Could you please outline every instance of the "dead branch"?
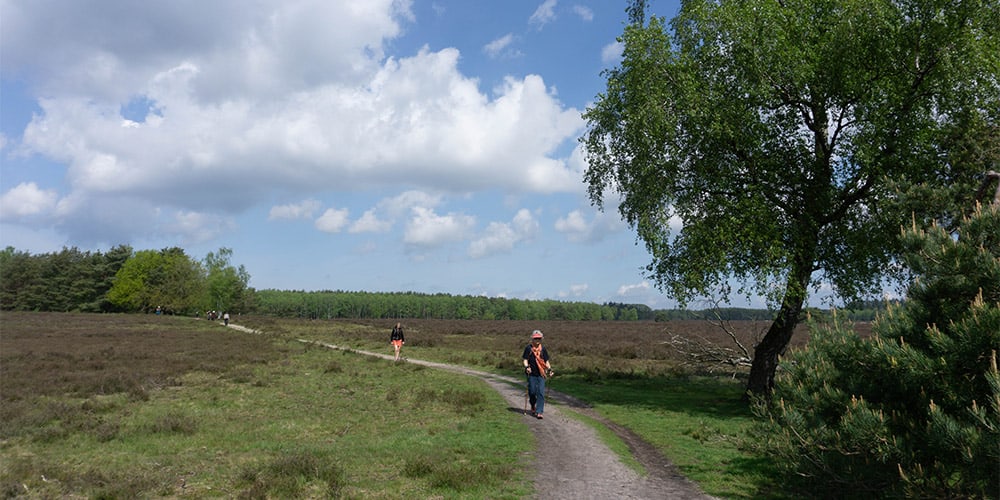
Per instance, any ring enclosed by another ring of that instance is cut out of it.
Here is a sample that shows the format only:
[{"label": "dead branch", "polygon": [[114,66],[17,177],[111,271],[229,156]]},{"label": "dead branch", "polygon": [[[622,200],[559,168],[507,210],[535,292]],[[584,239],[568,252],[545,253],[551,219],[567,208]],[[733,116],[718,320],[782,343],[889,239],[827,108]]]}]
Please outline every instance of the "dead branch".
[{"label": "dead branch", "polygon": [[720,345],[699,336],[683,335],[676,334],[667,330],[669,337],[664,343],[671,346],[686,359],[685,365],[696,365],[712,371],[723,368],[748,367],[752,364],[753,356],[749,349],[741,342],[730,320],[723,319],[721,311],[722,307],[719,299],[712,299],[712,317],[704,319],[713,326],[722,330],[733,341],[731,346]]},{"label": "dead branch", "polygon": [[742,353],[744,358],[752,359],[752,355],[750,353],[737,337],[730,321],[722,319],[719,302],[716,299],[715,306],[711,309],[715,318],[714,320],[708,320],[710,324],[723,330],[732,340]]},{"label": "dead branch", "polygon": [[753,359],[748,356],[742,355],[734,349],[717,345],[701,337],[692,337],[672,333],[668,331],[670,338],[663,343],[671,346],[686,359],[684,365],[694,365],[705,367],[711,372],[718,368],[727,367],[750,366]]}]

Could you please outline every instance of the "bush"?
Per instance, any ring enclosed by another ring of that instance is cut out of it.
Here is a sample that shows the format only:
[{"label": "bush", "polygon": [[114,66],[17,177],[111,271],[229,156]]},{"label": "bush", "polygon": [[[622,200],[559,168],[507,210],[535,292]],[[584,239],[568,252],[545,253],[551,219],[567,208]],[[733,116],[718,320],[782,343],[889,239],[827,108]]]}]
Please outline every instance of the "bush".
[{"label": "bush", "polygon": [[1000,498],[1000,376],[997,369],[997,347],[1000,343],[1000,211],[993,207],[978,210],[963,222],[957,239],[937,226],[926,232],[913,228],[904,234],[907,262],[916,277],[908,290],[907,302],[876,319],[871,339],[860,339],[848,325],[836,320],[832,326],[814,328],[810,345],[785,359],[773,399],[758,406],[758,414],[763,417],[760,439],[764,450],[788,468],[789,476],[804,478],[812,495],[825,491],[838,498],[846,490],[857,496],[964,498]]}]

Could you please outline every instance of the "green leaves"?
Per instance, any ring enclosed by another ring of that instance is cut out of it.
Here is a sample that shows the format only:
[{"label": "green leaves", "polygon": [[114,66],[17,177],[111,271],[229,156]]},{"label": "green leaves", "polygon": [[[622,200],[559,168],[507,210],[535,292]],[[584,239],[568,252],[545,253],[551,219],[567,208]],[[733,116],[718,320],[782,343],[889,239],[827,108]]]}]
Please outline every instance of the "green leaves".
[{"label": "green leaves", "polygon": [[[585,176],[591,201],[601,207],[605,196],[620,196],[619,213],[635,229],[652,257],[647,272],[659,287],[682,303],[700,296],[726,295],[730,277],[743,283],[742,291],[768,295],[781,305],[778,318],[796,318],[810,291],[827,285],[846,302],[878,295],[885,278],[900,278],[898,232],[916,210],[923,221],[955,217],[972,195],[975,176],[1000,159],[1000,111],[998,3],[976,0],[942,3],[935,0],[844,0],[729,1],[689,0],[669,25],[660,17],[645,22],[644,2],[632,2],[621,65],[606,72],[607,89],[583,115],[590,125],[583,139],[588,167]],[[765,350],[768,359],[784,349],[795,319],[775,323]],[[928,200],[903,193],[945,191],[956,189]],[[750,384],[762,387],[756,363]],[[770,358],[759,365],[770,370],[777,364]]]}]

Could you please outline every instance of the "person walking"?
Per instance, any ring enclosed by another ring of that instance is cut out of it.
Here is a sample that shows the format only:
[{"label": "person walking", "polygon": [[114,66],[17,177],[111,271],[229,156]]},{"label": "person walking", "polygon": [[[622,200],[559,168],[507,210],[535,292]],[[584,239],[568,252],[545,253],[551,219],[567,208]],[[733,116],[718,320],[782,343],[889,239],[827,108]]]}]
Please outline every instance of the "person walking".
[{"label": "person walking", "polygon": [[229,313],[227,312],[226,311],[223,315],[224,325],[227,326],[229,325],[230,317]]},{"label": "person walking", "polygon": [[395,355],[394,361],[399,361],[401,358],[401,348],[405,341],[403,330],[401,323],[397,323],[392,330],[390,341],[391,345],[394,347]]},{"label": "person walking", "polygon": [[540,330],[533,330],[530,344],[525,347],[522,358],[528,380],[528,392],[532,415],[539,419],[543,419],[545,396],[545,380],[552,375],[549,355],[546,349],[542,344],[543,335]]}]

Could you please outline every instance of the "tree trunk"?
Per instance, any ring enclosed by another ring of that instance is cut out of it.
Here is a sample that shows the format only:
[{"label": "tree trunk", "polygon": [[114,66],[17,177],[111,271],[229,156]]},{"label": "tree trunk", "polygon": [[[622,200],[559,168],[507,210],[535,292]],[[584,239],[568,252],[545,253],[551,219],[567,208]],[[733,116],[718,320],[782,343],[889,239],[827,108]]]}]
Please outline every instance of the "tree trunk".
[{"label": "tree trunk", "polygon": [[780,356],[784,353],[796,327],[806,298],[806,291],[811,273],[811,267],[802,263],[812,261],[805,257],[789,274],[781,307],[763,339],[755,348],[744,399],[748,399],[752,396],[760,396],[769,398],[774,386],[774,379]]},{"label": "tree trunk", "polygon": [[747,396],[769,396],[774,386],[774,378],[779,359],[784,352],[791,338],[798,321],[798,316],[801,310],[802,302],[797,305],[790,304],[786,299],[765,336],[755,349],[747,384]]}]

